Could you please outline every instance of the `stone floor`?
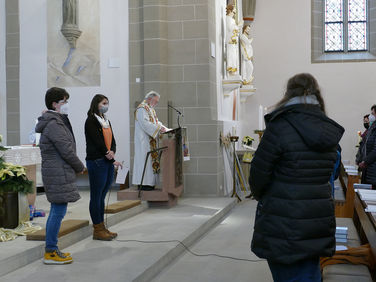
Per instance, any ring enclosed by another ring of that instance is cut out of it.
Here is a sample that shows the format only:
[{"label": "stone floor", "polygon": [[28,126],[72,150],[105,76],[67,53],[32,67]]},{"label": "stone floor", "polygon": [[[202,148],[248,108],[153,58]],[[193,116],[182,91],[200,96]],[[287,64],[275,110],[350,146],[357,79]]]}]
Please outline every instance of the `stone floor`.
[{"label": "stone floor", "polygon": [[[159,208],[149,208],[112,226],[111,229],[119,234],[117,241],[106,242],[102,241],[93,241],[90,235],[62,250],[72,253],[74,263],[70,265],[58,266],[44,265],[40,257],[36,259],[31,263],[14,271],[0,277],[0,281],[68,281],[72,280],[83,281],[150,281],[168,265],[178,260],[184,250],[180,244],[175,241],[167,243],[144,243],[132,241],[124,242],[120,240],[137,240],[150,241],[179,240],[190,246],[211,229],[227,215],[236,204],[236,200],[229,198],[181,198],[177,207],[171,209]],[[27,252],[31,252],[34,243],[43,246],[43,242],[36,242],[26,241],[23,236],[14,241],[0,244],[0,265],[6,262],[6,249],[10,252],[11,246],[25,250],[24,255],[28,256]],[[244,245],[239,242],[234,245],[234,250],[229,254],[236,256],[246,256],[245,248],[248,250],[248,259],[253,257],[249,251],[250,225],[250,209],[245,209],[244,219],[248,218],[247,222]],[[83,199],[69,207],[68,218],[75,218],[79,215],[83,218],[88,218],[88,195],[83,192]],[[38,197],[37,208],[44,208],[48,211],[48,204],[42,197]],[[218,240],[218,248],[227,241]],[[195,281],[210,281],[202,274],[203,280]],[[43,219],[39,217],[38,221],[43,225]],[[248,272],[249,268],[245,267],[244,271]],[[115,200],[112,195],[110,202]],[[251,200],[248,205],[253,206]],[[23,259],[19,253],[19,260]],[[231,267],[226,271],[231,271]],[[168,274],[164,272],[160,275]]]}]

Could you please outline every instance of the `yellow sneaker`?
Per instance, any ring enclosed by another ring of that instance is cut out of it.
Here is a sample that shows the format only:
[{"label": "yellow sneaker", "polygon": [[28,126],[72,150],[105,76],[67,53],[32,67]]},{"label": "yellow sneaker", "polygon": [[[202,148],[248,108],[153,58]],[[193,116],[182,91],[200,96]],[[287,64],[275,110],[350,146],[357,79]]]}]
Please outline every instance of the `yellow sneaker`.
[{"label": "yellow sneaker", "polygon": [[71,256],[70,255],[68,256],[63,253],[62,254],[59,250],[55,250],[52,252],[46,252],[44,255],[44,261],[43,259],[44,264],[68,264],[73,262],[73,260]]}]

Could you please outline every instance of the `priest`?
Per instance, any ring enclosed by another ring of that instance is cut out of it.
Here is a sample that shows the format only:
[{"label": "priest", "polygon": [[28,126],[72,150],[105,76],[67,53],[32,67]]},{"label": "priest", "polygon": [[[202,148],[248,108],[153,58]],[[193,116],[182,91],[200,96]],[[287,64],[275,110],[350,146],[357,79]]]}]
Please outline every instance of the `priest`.
[{"label": "priest", "polygon": [[157,149],[158,145],[158,139],[159,133],[164,133],[167,129],[158,119],[154,107],[159,103],[160,95],[154,91],[150,91],[145,97],[143,102],[139,104],[135,112],[135,134],[134,138],[135,148],[133,175],[132,183],[142,190],[146,190],[148,191],[153,190],[158,180],[158,176],[160,171],[160,164],[158,156],[158,152],[152,153],[149,156],[146,165],[144,177],[141,185],[142,176],[147,155],[148,152]]}]

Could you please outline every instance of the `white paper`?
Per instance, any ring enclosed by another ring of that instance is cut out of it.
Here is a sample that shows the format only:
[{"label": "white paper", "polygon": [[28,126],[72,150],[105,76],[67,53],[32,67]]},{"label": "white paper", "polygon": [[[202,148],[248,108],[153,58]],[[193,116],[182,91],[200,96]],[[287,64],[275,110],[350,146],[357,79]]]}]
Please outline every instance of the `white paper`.
[{"label": "white paper", "polygon": [[336,245],[336,251],[338,251],[347,250],[348,248],[346,246],[342,245]]},{"label": "white paper", "polygon": [[375,213],[376,211],[376,205],[367,205],[367,209],[366,207],[365,210],[367,212]]},{"label": "white paper", "polygon": [[129,168],[127,166],[123,165],[122,169],[121,167],[118,168],[116,180],[116,184],[124,184],[126,179],[127,173],[128,175]]}]

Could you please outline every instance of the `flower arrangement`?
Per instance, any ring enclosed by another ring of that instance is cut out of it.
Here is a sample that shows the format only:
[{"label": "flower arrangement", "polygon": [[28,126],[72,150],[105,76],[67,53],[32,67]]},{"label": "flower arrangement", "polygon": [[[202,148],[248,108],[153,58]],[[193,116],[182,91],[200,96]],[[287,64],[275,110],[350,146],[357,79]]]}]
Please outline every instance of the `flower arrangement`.
[{"label": "flower arrangement", "polygon": [[[33,191],[32,186],[33,182],[27,179],[25,168],[23,166],[15,165],[5,162],[1,156],[0,158],[0,193],[5,192],[13,192],[30,193]],[[0,151],[4,151],[8,149],[0,145]],[[0,142],[2,141],[2,137],[0,134]]]},{"label": "flower arrangement", "polygon": [[249,136],[244,136],[242,140],[242,144],[248,146],[252,146],[252,143],[254,140],[255,139]]}]

